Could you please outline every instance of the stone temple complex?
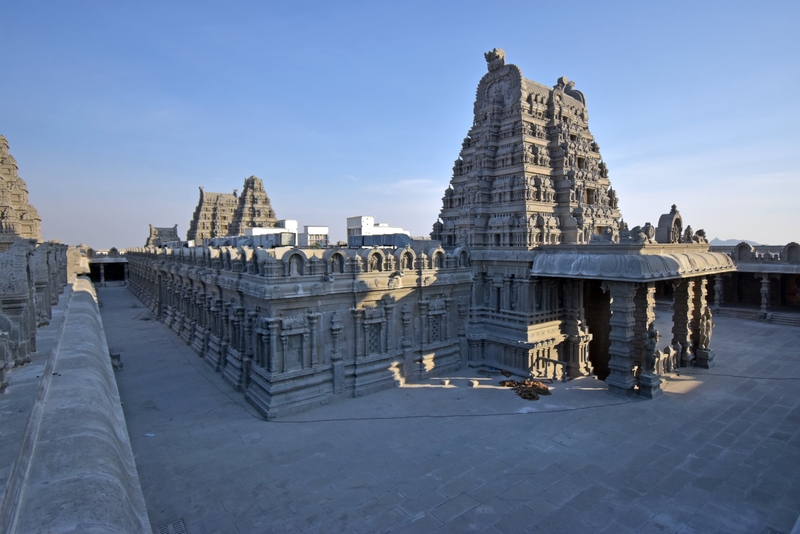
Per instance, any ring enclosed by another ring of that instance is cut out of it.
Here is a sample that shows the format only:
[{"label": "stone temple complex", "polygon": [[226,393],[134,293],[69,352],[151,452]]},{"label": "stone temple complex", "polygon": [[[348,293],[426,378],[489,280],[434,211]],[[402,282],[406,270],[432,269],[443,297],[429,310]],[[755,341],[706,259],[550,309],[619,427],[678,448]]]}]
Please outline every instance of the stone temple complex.
[{"label": "stone temple complex", "polygon": [[[691,232],[674,206],[654,227],[649,223],[630,229],[621,221],[607,169],[589,129],[585,97],[563,77],[552,89],[524,78],[518,66],[507,65],[501,49],[486,54],[488,70],[477,88],[473,125],[462,146],[431,240],[411,240],[403,247],[304,249],[295,247],[207,246],[150,248],[127,251],[131,290],[269,419],[325,404],[340,397],[357,396],[469,365],[488,365],[524,375],[568,378],[594,374],[613,392],[654,397],[661,391],[659,374],[689,365],[712,366],[714,354],[708,348],[712,324],[706,298],[708,277],[736,270],[727,254],[711,252],[703,231]],[[662,347],[650,343],[657,283],[674,285],[673,330]],[[260,180],[248,179],[236,213],[239,220],[258,215],[257,200],[246,200],[262,192]],[[203,222],[206,201],[202,192],[195,220]],[[228,232],[241,232],[240,223],[231,222]],[[262,203],[261,217],[272,210]]]},{"label": "stone temple complex", "polygon": [[254,175],[245,180],[242,194],[238,195],[236,190],[231,194],[206,192],[200,186],[200,198],[192,219],[187,236],[187,241],[194,241],[200,244],[206,240],[221,237],[244,235],[246,230],[250,228],[273,228],[276,222],[275,214],[261,180]]},{"label": "stone temple complex", "polygon": [[[768,322],[770,301],[800,306],[800,244],[790,243],[780,250],[741,243],[731,250],[712,249],[703,230],[693,231],[674,204],[649,222],[629,228],[622,218],[598,144],[588,128],[587,98],[564,76],[552,87],[528,80],[499,48],[485,54],[487,72],[480,80],[473,109],[473,121],[460,149],[429,238],[413,238],[401,228],[375,222],[371,216],[348,217],[348,243],[328,245],[327,226],[307,226],[298,240],[297,220],[278,220],[260,179],[246,178],[241,194],[211,193],[200,187],[200,197],[184,242],[175,227],[151,227],[145,248],[99,251],[41,241],[40,218],[30,203],[6,139],[0,135],[0,413],[18,418],[4,421],[0,452],[14,451],[0,468],[0,532],[36,531],[151,532],[149,520],[113,371],[123,368],[119,354],[109,353],[94,286],[80,275],[89,273],[100,288],[112,281],[112,272],[149,309],[124,318],[136,336],[154,326],[181,342],[172,345],[192,354],[180,361],[182,379],[189,365],[209,381],[226,382],[226,400],[237,399],[262,424],[343,400],[405,385],[420,385],[431,378],[479,370],[553,382],[599,385],[584,389],[608,389],[614,402],[588,406],[597,417],[604,406],[638,405],[631,427],[661,409],[646,411],[658,401],[664,380],[688,368],[710,369],[715,364],[712,311],[722,310],[723,294],[738,302],[761,298],[757,316]],[[657,470],[639,468],[644,456],[681,466],[692,460],[659,444],[639,451],[618,478],[637,497],[651,487]],[[324,458],[330,442],[313,444],[321,447],[282,450],[235,473],[238,479],[249,471],[306,458],[308,450]],[[580,454],[541,470],[566,476],[582,472],[584,464],[569,465]],[[27,391],[8,380],[9,371],[27,368],[37,380]],[[475,500],[459,488],[441,489],[433,498],[453,498],[448,502]],[[427,485],[442,452],[421,460]],[[529,413],[472,412],[457,416],[495,418]],[[536,450],[524,449],[536,461],[553,453],[551,442]],[[313,492],[270,494],[297,504]],[[402,454],[428,439],[398,443],[390,454]],[[203,491],[223,487],[227,477],[203,479]],[[59,323],[37,348],[37,328]],[[169,402],[180,405],[188,387],[179,383]],[[606,456],[588,456],[590,480]],[[615,430],[612,447],[634,440]],[[606,498],[606,487],[589,496],[592,506]],[[659,313],[660,334],[656,328],[656,296],[669,315]],[[263,435],[254,431],[240,436],[246,446]],[[551,439],[559,444],[575,443],[564,431]],[[626,484],[635,479],[648,488],[636,494]],[[449,447],[467,434],[441,437]],[[566,492],[579,484],[552,483]],[[324,423],[295,417],[286,423]],[[160,352],[148,337],[145,352]],[[158,532],[182,532],[178,527],[158,527]],[[160,428],[173,428],[161,412]],[[757,386],[735,388],[745,396]],[[147,380],[163,371],[147,368]],[[481,473],[503,468],[491,462]],[[342,476],[346,463],[325,484]],[[383,456],[375,465],[392,468]]]}]

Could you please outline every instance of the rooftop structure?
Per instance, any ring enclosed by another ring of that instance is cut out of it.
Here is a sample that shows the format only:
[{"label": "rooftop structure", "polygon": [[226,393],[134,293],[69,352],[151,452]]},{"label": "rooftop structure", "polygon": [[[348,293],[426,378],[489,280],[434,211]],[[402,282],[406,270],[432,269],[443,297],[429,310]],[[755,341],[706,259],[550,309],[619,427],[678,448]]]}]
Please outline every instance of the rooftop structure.
[{"label": "rooftop structure", "polygon": [[149,225],[149,235],[144,246],[162,246],[168,243],[181,241],[178,233],[177,224],[172,227],[154,227],[153,225]]}]

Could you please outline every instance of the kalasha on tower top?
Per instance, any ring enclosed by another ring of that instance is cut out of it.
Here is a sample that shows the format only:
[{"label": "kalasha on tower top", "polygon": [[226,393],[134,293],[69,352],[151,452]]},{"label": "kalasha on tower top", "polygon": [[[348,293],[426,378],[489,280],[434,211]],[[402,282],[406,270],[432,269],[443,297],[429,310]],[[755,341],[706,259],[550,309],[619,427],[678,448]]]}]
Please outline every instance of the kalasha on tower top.
[{"label": "kalasha on tower top", "polygon": [[602,235],[607,239],[618,240],[620,215],[615,192],[610,186],[607,168],[601,157],[599,148],[588,128],[588,116],[584,95],[565,77],[561,77],[552,89],[525,78],[517,65],[506,64],[504,50],[495,49],[485,54],[488,70],[479,83],[474,106],[474,121],[453,168],[453,176],[443,199],[443,208],[430,236],[446,246],[531,248],[545,244],[587,244],[594,235]]}]

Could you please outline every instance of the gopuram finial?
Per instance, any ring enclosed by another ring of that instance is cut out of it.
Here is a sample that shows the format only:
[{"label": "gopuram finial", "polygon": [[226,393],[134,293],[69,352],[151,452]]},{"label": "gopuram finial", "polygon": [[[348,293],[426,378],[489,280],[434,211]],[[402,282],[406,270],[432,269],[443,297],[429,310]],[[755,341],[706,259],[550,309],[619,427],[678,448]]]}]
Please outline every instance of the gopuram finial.
[{"label": "gopuram finial", "polygon": [[487,62],[488,71],[492,72],[501,68],[505,65],[505,53],[503,49],[494,48],[493,50],[485,53],[484,56]]}]

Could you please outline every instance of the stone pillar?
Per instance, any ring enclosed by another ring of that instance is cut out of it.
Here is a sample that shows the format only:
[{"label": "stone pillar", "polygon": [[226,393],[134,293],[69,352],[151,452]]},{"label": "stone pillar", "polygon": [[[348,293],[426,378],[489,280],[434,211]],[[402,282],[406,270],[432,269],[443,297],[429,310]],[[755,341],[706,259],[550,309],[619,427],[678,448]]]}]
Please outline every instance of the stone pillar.
[{"label": "stone pillar", "polygon": [[351,311],[354,321],[354,349],[355,357],[361,356],[361,345],[360,340],[362,333],[362,310],[354,307]]},{"label": "stone pillar", "polygon": [[694,304],[690,323],[691,331],[691,339],[693,352],[696,356],[696,350],[700,342],[700,335],[701,319],[705,312],[707,307],[707,281],[706,277],[701,277],[695,280]]},{"label": "stone pillar", "polygon": [[428,308],[429,302],[420,300],[419,302],[420,314],[421,336],[421,342],[423,345],[427,344],[429,340],[428,325]]},{"label": "stone pillar", "polygon": [[318,349],[317,351],[318,337],[317,331],[318,323],[321,314],[317,313],[312,313],[308,315],[310,335],[310,363],[312,367],[320,363],[318,360]]},{"label": "stone pillar", "polygon": [[761,307],[760,312],[762,318],[765,318],[769,310],[770,304],[770,281],[769,274],[761,274]]},{"label": "stone pillar", "polygon": [[634,329],[635,337],[635,361],[638,366],[642,367],[645,344],[647,340],[647,331],[650,325],[655,319],[654,306],[655,308],[655,287],[653,282],[647,282],[639,286],[636,291],[634,300],[636,309],[634,316],[635,320],[635,325]]},{"label": "stone pillar", "polygon": [[330,356],[331,360],[333,377],[332,375],[334,394],[338,394],[343,393],[345,381],[344,365],[342,352],[338,346],[338,338],[344,328],[339,319],[339,313],[335,311],[331,319],[331,325],[330,329],[332,338],[332,347]]},{"label": "stone pillar", "polygon": [[278,359],[277,346],[278,338],[279,320],[272,320],[268,322],[269,334],[269,371],[272,373],[279,373],[283,371],[282,362]]},{"label": "stone pillar", "polygon": [[394,304],[385,304],[384,307],[386,320],[385,324],[386,328],[386,348],[388,352],[394,349],[393,344],[392,334],[394,327],[393,318]]},{"label": "stone pillar", "polygon": [[692,364],[694,357],[692,346],[690,323],[694,315],[693,311],[694,303],[694,280],[688,279],[683,279],[674,283],[673,322],[673,326],[672,331],[673,335],[671,344],[680,352],[679,366],[688,366]]},{"label": "stone pillar", "polygon": [[126,263],[123,264],[124,270],[124,284],[126,285],[128,284],[129,274],[128,264]]},{"label": "stone pillar", "polygon": [[469,360],[469,351],[466,336],[466,325],[468,308],[464,297],[459,297],[457,304],[457,310],[458,324],[456,334],[458,336],[460,352],[460,358],[463,363]]},{"label": "stone pillar", "polygon": [[101,263],[100,266],[100,283],[101,287],[105,287],[106,286],[105,282],[104,271],[104,264]]},{"label": "stone pillar", "polygon": [[517,283],[517,310],[523,312],[529,313],[531,311],[530,308],[529,298],[530,290],[530,282],[527,280],[518,280]]},{"label": "stone pillar", "polygon": [[609,366],[609,375],[606,379],[606,383],[610,392],[625,395],[634,394],[637,381],[633,374],[634,360],[635,321],[634,316],[635,307],[634,300],[636,285],[632,283],[622,282],[608,282],[612,300],[610,308],[612,313],[610,322],[611,330],[609,336],[611,343],[609,350],[610,357]]},{"label": "stone pillar", "polygon": [[257,312],[244,311],[244,319],[243,332],[244,338],[242,364],[240,382],[242,391],[246,391],[249,386],[250,370],[252,365],[254,352],[253,343],[253,328],[254,322],[258,316]]},{"label": "stone pillar", "polygon": [[713,278],[715,278],[714,289],[715,293],[714,298],[714,308],[715,310],[719,309],[724,302],[724,288],[723,275],[718,274]]},{"label": "stone pillar", "polygon": [[412,321],[412,313],[409,304],[404,304],[401,310],[401,315],[402,333],[401,346],[403,351],[404,371],[404,378],[407,380],[413,377],[414,373],[413,348],[413,335],[411,323]]}]

